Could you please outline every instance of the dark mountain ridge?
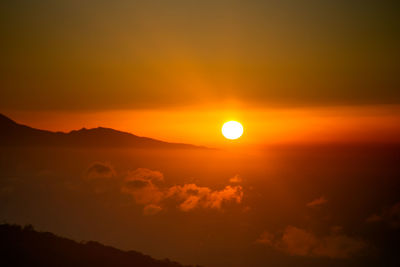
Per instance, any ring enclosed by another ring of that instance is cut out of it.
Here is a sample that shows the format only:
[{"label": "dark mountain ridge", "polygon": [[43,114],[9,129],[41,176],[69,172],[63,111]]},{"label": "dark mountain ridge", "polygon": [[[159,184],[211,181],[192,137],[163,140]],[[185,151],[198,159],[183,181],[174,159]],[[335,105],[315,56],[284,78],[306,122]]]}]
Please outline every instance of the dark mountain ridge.
[{"label": "dark mountain ridge", "polygon": [[5,146],[55,146],[78,147],[122,147],[145,148],[181,149],[207,149],[204,147],[179,143],[170,143],[150,138],[137,136],[133,134],[116,130],[109,128],[105,128],[101,127],[89,129],[83,128],[79,130],[74,130],[67,133],[63,132],[55,132],[37,129],[17,123],[4,115],[0,114],[0,145]]},{"label": "dark mountain ridge", "polygon": [[36,232],[31,225],[23,227],[16,225],[0,224],[0,262],[2,266],[51,266],[68,267],[73,266],[80,267],[97,266],[95,267],[116,266],[159,267],[189,267],[167,259],[163,260],[156,260],[151,257],[135,251],[124,251],[92,241],[79,243],[69,239],[60,237],[48,232]]}]

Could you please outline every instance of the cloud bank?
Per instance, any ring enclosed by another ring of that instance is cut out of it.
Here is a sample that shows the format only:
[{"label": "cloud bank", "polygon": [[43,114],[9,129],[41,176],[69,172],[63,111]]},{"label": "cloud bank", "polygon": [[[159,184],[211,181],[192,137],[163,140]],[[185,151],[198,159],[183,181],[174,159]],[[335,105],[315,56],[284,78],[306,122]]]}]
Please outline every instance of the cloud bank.
[{"label": "cloud bank", "polygon": [[203,209],[222,210],[225,203],[241,203],[243,198],[243,188],[239,185],[232,186],[228,185],[218,191],[205,186],[200,186],[193,183],[178,185],[166,186],[164,176],[161,172],[144,168],[139,168],[118,176],[110,164],[98,163],[94,163],[88,169],[86,173],[93,187],[97,193],[106,191],[108,184],[104,186],[104,178],[114,178],[115,182],[118,186],[120,193],[131,196],[136,204],[143,205],[143,215],[155,215],[162,211],[168,204],[172,203],[179,211],[188,212],[197,209]]},{"label": "cloud bank", "polygon": [[[176,204],[179,210],[186,212],[199,208],[221,210],[224,203],[230,202],[241,203],[243,196],[243,190],[241,186],[232,186],[228,185],[224,188],[220,190],[213,190],[208,187],[200,186],[193,184],[176,185],[168,187],[162,185],[163,177],[161,173],[142,168],[134,171],[134,175],[128,175],[125,179],[121,191],[130,195],[135,199],[136,203],[149,206],[150,205],[159,207],[161,210],[161,205],[168,200],[173,200]],[[161,183],[161,185],[157,185],[157,183]]]}]

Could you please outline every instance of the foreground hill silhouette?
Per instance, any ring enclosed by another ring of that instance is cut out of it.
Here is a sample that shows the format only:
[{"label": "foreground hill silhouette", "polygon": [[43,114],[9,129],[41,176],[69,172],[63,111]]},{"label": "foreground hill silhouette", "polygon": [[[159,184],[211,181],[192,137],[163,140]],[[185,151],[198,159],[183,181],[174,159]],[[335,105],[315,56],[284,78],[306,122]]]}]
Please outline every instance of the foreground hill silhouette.
[{"label": "foreground hill silhouette", "polygon": [[74,266],[78,267],[115,266],[162,267],[189,267],[167,259],[163,260],[157,260],[136,251],[123,251],[109,246],[105,246],[97,242],[91,241],[83,243],[79,243],[72,240],[60,237],[48,232],[36,232],[31,225],[23,227],[16,225],[1,224],[0,227],[0,266],[11,266]]},{"label": "foreground hill silhouette", "polygon": [[145,137],[141,137],[125,132],[118,131],[113,129],[100,127],[91,129],[82,128],[81,130],[75,130],[67,133],[61,132],[53,132],[45,130],[36,129],[31,127],[19,124],[4,115],[0,114],[0,145],[5,146],[54,146],[77,147],[123,147],[146,148],[188,149],[205,149],[205,147],[179,143],[171,143],[157,140]]}]

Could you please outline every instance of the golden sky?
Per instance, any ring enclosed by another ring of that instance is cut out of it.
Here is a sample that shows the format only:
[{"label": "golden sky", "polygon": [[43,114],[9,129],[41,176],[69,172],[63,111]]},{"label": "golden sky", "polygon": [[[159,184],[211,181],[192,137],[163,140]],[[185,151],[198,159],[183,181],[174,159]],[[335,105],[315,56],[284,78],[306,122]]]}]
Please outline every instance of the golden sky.
[{"label": "golden sky", "polygon": [[241,143],[294,142],[308,140],[333,142],[338,140],[357,141],[384,141],[397,139],[398,105],[400,104],[399,55],[399,21],[395,1],[383,3],[376,1],[246,1],[118,1],[43,1],[39,3],[6,1],[2,3],[1,14],[0,111],[33,126],[55,130],[69,130],[82,127],[107,126],[165,140],[207,144],[221,144],[220,125],[228,119],[240,120],[246,128]]},{"label": "golden sky", "polygon": [[[143,136],[147,136],[167,141],[190,143],[218,147],[235,147],[261,145],[313,143],[311,144],[332,143],[383,143],[400,142],[400,106],[333,107],[317,108],[265,109],[248,109],[238,107],[231,109],[220,109],[213,107],[200,107],[160,110],[121,110],[90,112],[54,112],[42,111],[34,112],[18,111],[10,113],[11,117],[20,122],[37,128],[58,131],[68,131],[84,127],[91,128],[100,126],[113,128]],[[233,141],[227,140],[221,135],[221,128],[223,123],[230,120],[238,120],[244,125],[244,135],[238,140]]]}]

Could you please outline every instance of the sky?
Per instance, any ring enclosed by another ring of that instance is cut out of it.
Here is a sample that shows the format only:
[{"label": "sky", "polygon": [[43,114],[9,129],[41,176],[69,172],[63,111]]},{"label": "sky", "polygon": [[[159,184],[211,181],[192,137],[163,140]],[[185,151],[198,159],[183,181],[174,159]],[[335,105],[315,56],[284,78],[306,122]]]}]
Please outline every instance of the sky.
[{"label": "sky", "polygon": [[[24,123],[36,125],[53,130],[70,130],[88,126],[110,125],[116,128],[161,139],[208,144],[222,144],[218,138],[208,138],[219,131],[222,123],[232,117],[250,119],[241,122],[251,126],[247,130],[259,136],[264,135],[276,142],[288,142],[287,138],[280,139],[281,134],[271,136],[257,128],[252,128],[255,116],[266,121],[262,128],[290,135],[288,128],[297,129],[299,124],[307,127],[301,131],[311,134],[315,131],[304,122],[323,116],[320,124],[337,124],[336,115],[328,110],[339,111],[344,122],[334,127],[339,129],[355,120],[354,114],[362,113],[375,118],[383,113],[390,114],[377,124],[381,129],[391,128],[384,122],[400,116],[397,107],[400,103],[399,52],[400,23],[397,18],[398,1],[273,1],[48,1],[34,2],[28,1],[2,1],[1,14],[0,111]],[[190,128],[197,122],[201,125],[208,124],[206,138],[194,133]],[[382,141],[365,126],[362,135],[375,136],[372,141]],[[167,117],[172,130],[157,127]],[[120,124],[115,123],[121,115],[126,118],[131,115],[132,119]],[[272,121],[286,120],[290,125],[283,128]],[[263,143],[266,139],[254,138],[249,143]],[[53,127],[58,121],[64,122],[60,129]],[[87,121],[88,117],[95,118],[99,125],[93,125],[93,120]],[[304,111],[312,116],[298,118]],[[286,116],[273,116],[278,113],[293,114]],[[182,109],[187,116],[182,123]],[[294,135],[290,142],[294,142],[299,138]],[[368,124],[377,125],[373,118]],[[358,133],[347,128],[354,136]],[[322,115],[331,112],[333,117]]]}]

